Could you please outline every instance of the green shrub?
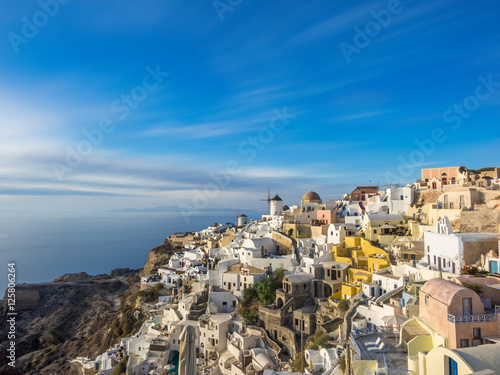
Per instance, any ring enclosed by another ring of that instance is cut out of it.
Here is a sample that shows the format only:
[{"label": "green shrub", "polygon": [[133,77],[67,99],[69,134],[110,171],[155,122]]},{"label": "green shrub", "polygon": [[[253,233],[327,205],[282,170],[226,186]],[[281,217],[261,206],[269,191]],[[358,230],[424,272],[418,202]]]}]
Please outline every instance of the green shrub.
[{"label": "green shrub", "polygon": [[66,340],[65,339],[61,333],[56,329],[52,329],[48,331],[49,336],[48,341],[50,345],[56,345],[64,342]]},{"label": "green shrub", "polygon": [[115,368],[113,372],[113,375],[122,375],[126,374],[126,367],[128,359],[128,356],[127,356],[121,360]]},{"label": "green shrub", "polygon": [[303,372],[306,365],[304,356],[303,356],[301,352],[297,352],[294,359],[294,370],[297,372]]},{"label": "green shrub", "polygon": [[318,350],[321,347],[325,348],[329,348],[330,347],[329,343],[329,339],[330,339],[328,334],[319,330],[317,330],[314,335],[310,337],[310,349],[314,350]]},{"label": "green shrub", "polygon": [[159,283],[155,284],[153,288],[156,293],[157,293],[164,288],[163,284],[162,283]]},{"label": "green shrub", "polygon": [[344,352],[339,359],[339,367],[342,372],[344,372],[345,371],[347,366],[346,363],[346,357],[345,352]]},{"label": "green shrub", "polygon": [[349,301],[342,299],[339,303],[337,307],[340,313],[343,315],[346,313],[350,306]]}]

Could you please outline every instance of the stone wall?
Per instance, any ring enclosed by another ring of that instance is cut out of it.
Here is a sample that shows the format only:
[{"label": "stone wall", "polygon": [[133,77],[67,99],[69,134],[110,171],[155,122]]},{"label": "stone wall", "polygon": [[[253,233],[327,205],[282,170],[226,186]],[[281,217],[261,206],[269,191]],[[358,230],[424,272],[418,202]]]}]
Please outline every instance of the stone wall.
[{"label": "stone wall", "polygon": [[482,210],[478,211],[462,211],[460,218],[460,232],[465,233],[498,233],[500,230],[500,214],[498,211],[488,210]]},{"label": "stone wall", "polygon": [[292,254],[293,252],[294,244],[291,238],[288,237],[278,232],[273,231],[272,234],[272,239],[279,244],[281,253],[284,254]]},{"label": "stone wall", "polygon": [[311,225],[309,224],[302,224],[284,223],[283,226],[283,232],[289,236],[297,238],[310,238],[311,236]]}]

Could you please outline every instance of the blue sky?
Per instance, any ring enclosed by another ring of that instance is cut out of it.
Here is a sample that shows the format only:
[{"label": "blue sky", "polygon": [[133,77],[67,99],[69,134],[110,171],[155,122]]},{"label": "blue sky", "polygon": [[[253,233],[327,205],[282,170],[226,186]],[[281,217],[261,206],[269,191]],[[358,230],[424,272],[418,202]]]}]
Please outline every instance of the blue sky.
[{"label": "blue sky", "polygon": [[[0,211],[96,212],[129,207],[139,208],[182,204],[191,208],[224,207],[266,209],[258,199],[266,197],[268,185],[289,204],[297,203],[303,193],[312,189],[328,200],[349,192],[356,184],[408,182],[418,179],[420,167],[462,165],[472,168],[500,166],[498,124],[500,113],[500,4],[496,1],[277,1],[227,0],[215,1],[82,2],[49,0],[37,2],[1,1],[0,6],[0,155]],[[95,135],[92,145],[83,133]]]}]

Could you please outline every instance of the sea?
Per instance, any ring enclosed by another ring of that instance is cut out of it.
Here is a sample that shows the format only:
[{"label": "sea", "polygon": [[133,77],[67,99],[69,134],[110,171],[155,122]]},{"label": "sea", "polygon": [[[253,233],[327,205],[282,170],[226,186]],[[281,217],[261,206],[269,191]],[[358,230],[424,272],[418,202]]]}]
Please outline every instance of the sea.
[{"label": "sea", "polygon": [[[0,267],[4,269],[0,274],[0,291],[4,291],[8,284],[8,263],[15,263],[15,272],[16,284],[46,282],[66,273],[86,272],[91,275],[109,273],[112,269],[124,267],[138,269],[143,267],[148,257],[148,251],[162,244],[165,238],[176,232],[197,231],[206,228],[214,223],[236,222],[235,212],[207,212],[190,216],[188,223],[179,213],[169,212],[133,212],[135,213],[48,214],[0,213]],[[248,214],[249,218],[259,218],[259,214]]]}]

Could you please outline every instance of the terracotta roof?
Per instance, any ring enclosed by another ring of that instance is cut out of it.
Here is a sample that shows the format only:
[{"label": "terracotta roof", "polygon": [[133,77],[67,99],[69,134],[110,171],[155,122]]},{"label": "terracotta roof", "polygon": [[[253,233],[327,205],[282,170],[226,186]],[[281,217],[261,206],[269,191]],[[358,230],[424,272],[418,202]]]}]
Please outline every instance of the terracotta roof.
[{"label": "terracotta roof", "polygon": [[249,269],[250,274],[261,274],[267,271],[264,271],[266,270],[256,268],[251,266],[249,266],[243,263],[239,263],[234,265],[229,268],[229,271],[232,272],[240,273],[242,271],[242,267],[243,268]]},{"label": "terracotta roof", "polygon": [[449,306],[455,294],[463,290],[467,290],[468,289],[450,281],[439,278],[435,278],[430,280],[425,283],[421,290],[423,292],[429,295],[435,299]]}]

